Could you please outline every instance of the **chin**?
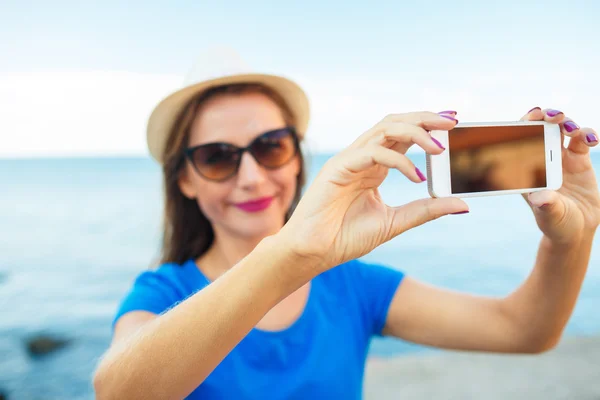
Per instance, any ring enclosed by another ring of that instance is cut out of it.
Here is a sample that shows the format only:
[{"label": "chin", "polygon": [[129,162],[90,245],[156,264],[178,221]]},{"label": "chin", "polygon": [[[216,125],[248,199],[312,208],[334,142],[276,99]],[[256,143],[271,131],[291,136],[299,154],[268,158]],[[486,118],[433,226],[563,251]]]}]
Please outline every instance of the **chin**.
[{"label": "chin", "polygon": [[246,237],[251,240],[259,239],[275,234],[281,229],[285,222],[286,209],[279,202],[275,202],[267,208],[261,211],[250,212],[235,208],[231,209],[227,216],[227,220],[231,231],[235,231],[240,237]]},{"label": "chin", "polygon": [[246,229],[239,229],[240,236],[246,237],[249,240],[261,240],[266,237],[277,233],[281,228],[281,226],[273,223],[275,221],[271,221],[271,223],[262,225],[252,224],[242,227]]}]

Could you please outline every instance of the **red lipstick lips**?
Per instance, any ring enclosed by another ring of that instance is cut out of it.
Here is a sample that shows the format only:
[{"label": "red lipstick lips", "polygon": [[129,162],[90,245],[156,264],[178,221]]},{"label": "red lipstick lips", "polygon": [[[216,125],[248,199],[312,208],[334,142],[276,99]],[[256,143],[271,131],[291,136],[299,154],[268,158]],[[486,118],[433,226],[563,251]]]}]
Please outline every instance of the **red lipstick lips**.
[{"label": "red lipstick lips", "polygon": [[246,202],[240,203],[235,204],[235,206],[244,211],[249,212],[258,212],[263,210],[269,207],[275,197],[265,197],[259,199]]}]

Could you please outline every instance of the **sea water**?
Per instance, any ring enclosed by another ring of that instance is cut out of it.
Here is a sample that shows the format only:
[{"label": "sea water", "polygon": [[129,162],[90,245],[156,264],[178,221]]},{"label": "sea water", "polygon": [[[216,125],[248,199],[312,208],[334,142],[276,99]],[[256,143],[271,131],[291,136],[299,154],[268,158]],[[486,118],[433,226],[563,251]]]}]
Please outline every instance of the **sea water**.
[{"label": "sea water", "polygon": [[[16,399],[92,399],[91,375],[99,357],[109,345],[111,320],[118,303],[136,275],[148,267],[158,254],[162,205],[160,169],[149,158],[91,158],[0,160],[0,388]],[[487,295],[505,295],[515,289],[529,274],[534,264],[540,233],[530,210],[520,195],[468,199],[471,214],[447,216],[410,231],[376,249],[363,259],[400,269],[410,276],[441,287]],[[566,330],[566,335],[590,335],[600,333],[600,319],[596,317],[600,302],[600,242],[596,239],[587,276],[574,312]],[[400,205],[419,198],[428,197],[426,184],[414,184],[393,170],[380,188],[383,198],[389,205]],[[68,346],[45,357],[33,358],[26,352],[25,341],[37,333],[47,333],[73,339]],[[371,355],[383,357],[429,349],[394,339],[374,339],[371,349]],[[331,155],[323,154],[309,157],[309,182]],[[426,162],[421,154],[410,156],[423,172]],[[600,172],[600,153],[592,153],[595,170]]]}]

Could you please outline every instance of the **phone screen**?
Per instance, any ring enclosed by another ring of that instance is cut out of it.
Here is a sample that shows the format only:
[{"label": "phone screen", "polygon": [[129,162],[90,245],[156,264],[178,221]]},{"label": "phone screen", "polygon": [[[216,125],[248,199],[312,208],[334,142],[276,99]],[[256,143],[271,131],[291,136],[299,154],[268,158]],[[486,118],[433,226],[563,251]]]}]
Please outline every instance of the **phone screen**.
[{"label": "phone screen", "polygon": [[546,161],[543,125],[528,125],[524,126],[506,126],[458,127],[448,132],[449,146],[451,189],[453,194],[522,189],[547,187],[546,175]]}]

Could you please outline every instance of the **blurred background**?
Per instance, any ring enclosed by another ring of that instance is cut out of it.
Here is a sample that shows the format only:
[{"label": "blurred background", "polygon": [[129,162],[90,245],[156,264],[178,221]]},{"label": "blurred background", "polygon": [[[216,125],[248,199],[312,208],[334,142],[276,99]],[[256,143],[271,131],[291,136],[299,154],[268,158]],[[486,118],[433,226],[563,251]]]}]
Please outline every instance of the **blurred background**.
[{"label": "blurred background", "polygon": [[[387,2],[183,1],[159,2],[3,1],[0,5],[0,399],[92,399],[91,373],[110,340],[110,324],[118,303],[136,275],[148,267],[158,255],[162,206],[160,170],[145,150],[145,125],[150,111],[168,92],[177,89],[201,50],[218,45],[236,49],[252,66],[293,78],[305,88],[311,101],[312,117],[308,133],[310,179],[328,158],[390,112],[457,110],[460,121],[517,120],[534,106],[560,109],[581,126],[599,127],[600,4],[590,1],[498,2],[457,1]],[[600,317],[600,244],[596,239],[587,277],[563,341],[573,346],[539,358],[564,370],[522,382],[531,371],[545,371],[541,363],[522,370],[529,361],[457,361],[446,353],[391,339],[376,339],[371,347],[372,372],[366,389],[370,398],[449,398],[434,392],[437,388],[459,392],[471,387],[474,398],[496,398],[493,390],[473,380],[470,367],[497,377],[510,370],[512,375],[489,381],[505,388],[526,388],[535,384],[547,391],[545,398],[599,398],[600,357],[579,362],[584,355],[600,355]],[[393,266],[432,284],[481,294],[502,295],[512,292],[532,269],[540,236],[532,214],[519,195],[468,200],[472,213],[441,219],[407,233],[369,254],[365,259]],[[381,191],[387,203],[397,205],[428,196],[426,186],[413,184],[394,171],[384,183]],[[417,149],[410,157],[424,171],[425,155]],[[463,380],[444,381],[449,369],[457,373],[464,369]],[[430,358],[426,368],[401,367],[403,361],[414,366]],[[600,152],[591,154],[596,171],[600,171]],[[529,391],[528,399],[543,392]]]}]

